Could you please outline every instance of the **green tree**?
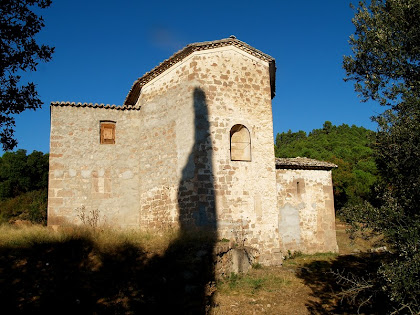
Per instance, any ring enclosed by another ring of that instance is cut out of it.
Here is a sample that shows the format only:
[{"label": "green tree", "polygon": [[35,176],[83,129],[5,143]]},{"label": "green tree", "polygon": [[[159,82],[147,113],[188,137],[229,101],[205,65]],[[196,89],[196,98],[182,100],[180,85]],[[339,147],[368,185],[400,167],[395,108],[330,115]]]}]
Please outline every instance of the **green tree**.
[{"label": "green tree", "polygon": [[48,185],[48,181],[49,155],[38,151],[34,151],[29,155],[26,154],[26,150],[20,149],[14,152],[5,152],[0,159],[0,200],[3,199],[12,198],[27,192],[42,189],[46,189]]},{"label": "green tree", "polygon": [[47,199],[48,176],[49,164],[49,155],[38,151],[34,151],[27,156],[26,151],[21,149],[14,152],[6,152],[0,159],[0,223],[5,222],[13,221],[17,219],[28,220],[38,223],[46,223]]},{"label": "green tree", "polygon": [[336,209],[340,210],[344,205],[359,203],[363,200],[368,200],[371,196],[371,190],[377,179],[376,165],[373,157],[373,153],[370,147],[375,134],[373,131],[360,127],[345,125],[336,126],[327,120],[321,129],[313,129],[307,137],[305,131],[300,131],[296,133],[291,132],[290,130],[286,133],[277,134],[276,139],[275,153],[277,157],[295,157],[299,156],[332,162],[338,165],[337,169],[333,170],[333,175],[334,193]]},{"label": "green tree", "polygon": [[347,73],[347,80],[355,80],[355,90],[360,93],[363,101],[374,100],[387,107],[383,113],[373,118],[379,124],[375,147],[375,155],[378,168],[382,181],[380,196],[375,206],[367,204],[366,207],[349,209],[346,217],[354,223],[360,223],[382,233],[392,248],[394,255],[384,262],[378,273],[380,280],[380,290],[384,290],[389,297],[389,302],[400,312],[417,314],[420,310],[420,215],[419,211],[420,199],[420,62],[420,0],[372,0],[369,5],[364,1],[360,2],[353,20],[356,29],[355,33],[350,39],[353,55],[344,57],[344,68]]},{"label": "green tree", "polygon": [[332,131],[333,127],[332,123],[329,121],[325,121],[325,123],[323,125],[323,131],[327,134],[328,134]]},{"label": "green tree", "polygon": [[21,84],[21,73],[28,71],[35,71],[40,61],[47,62],[51,59],[54,48],[44,45],[39,45],[35,40],[35,36],[44,26],[44,22],[42,17],[35,14],[32,9],[36,6],[40,8],[46,8],[51,4],[51,0],[1,0],[0,5],[0,120],[0,140],[4,150],[12,149],[16,146],[17,142],[14,137],[15,115],[20,113],[27,109],[35,109],[40,108],[43,103],[39,98],[35,85],[32,81],[25,84]]},{"label": "green tree", "polygon": [[363,101],[372,100],[378,101],[382,105],[389,105],[398,106],[401,102],[403,97],[418,97],[419,85],[419,58],[420,52],[419,41],[420,33],[419,9],[420,5],[419,0],[372,0],[369,6],[362,0],[352,21],[356,28],[355,34],[350,37],[350,43],[354,55],[345,56],[343,66],[347,73],[346,80],[355,80],[355,90],[360,93]]}]

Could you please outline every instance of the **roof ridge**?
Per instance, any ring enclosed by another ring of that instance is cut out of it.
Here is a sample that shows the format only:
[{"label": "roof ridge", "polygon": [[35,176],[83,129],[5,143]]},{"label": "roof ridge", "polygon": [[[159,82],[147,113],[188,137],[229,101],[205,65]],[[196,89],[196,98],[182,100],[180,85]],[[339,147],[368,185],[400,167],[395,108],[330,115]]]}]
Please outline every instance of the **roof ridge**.
[{"label": "roof ridge", "polygon": [[[151,70],[140,77],[134,82],[124,102],[124,105],[134,105],[137,101],[143,86],[155,78],[175,64],[194,52],[209,49],[228,46],[234,46],[239,48],[256,57],[273,64],[274,68],[275,59],[269,55],[264,53],[261,51],[238,39],[234,36],[229,36],[231,37],[218,40],[201,42],[192,43],[179,50]],[[274,97],[275,89],[273,85],[272,98]]]},{"label": "roof ridge", "polygon": [[131,105],[119,105],[111,104],[113,105],[108,104],[90,103],[72,102],[66,101],[68,102],[60,102],[56,101],[50,103],[50,106],[58,106],[62,107],[66,106],[73,107],[78,107],[99,108],[109,109],[122,110],[140,110],[140,107],[135,107]]}]

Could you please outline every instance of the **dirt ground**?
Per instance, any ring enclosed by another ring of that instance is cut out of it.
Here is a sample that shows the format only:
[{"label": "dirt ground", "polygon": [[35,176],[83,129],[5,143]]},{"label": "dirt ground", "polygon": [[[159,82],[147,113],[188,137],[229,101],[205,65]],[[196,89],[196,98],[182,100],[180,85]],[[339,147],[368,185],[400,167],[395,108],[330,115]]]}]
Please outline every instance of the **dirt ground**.
[{"label": "dirt ground", "polygon": [[259,269],[253,269],[246,275],[229,277],[220,283],[214,299],[214,306],[211,312],[213,314],[345,314],[357,314],[358,309],[340,296],[341,288],[336,282],[336,277],[330,272],[338,272],[351,269],[354,274],[373,267],[370,263],[371,259],[371,249],[383,245],[377,237],[370,241],[359,238],[353,241],[346,232],[346,225],[337,220],[336,224],[339,253],[333,253],[309,255],[298,255],[285,260],[282,267],[263,267]]}]

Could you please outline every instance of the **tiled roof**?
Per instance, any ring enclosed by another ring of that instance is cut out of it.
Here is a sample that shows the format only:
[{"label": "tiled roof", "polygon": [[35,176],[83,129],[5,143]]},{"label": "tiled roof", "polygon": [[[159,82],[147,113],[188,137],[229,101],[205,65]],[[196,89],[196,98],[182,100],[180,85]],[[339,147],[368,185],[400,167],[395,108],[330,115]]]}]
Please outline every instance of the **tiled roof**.
[{"label": "tiled roof", "polygon": [[77,102],[79,103],[71,102],[51,102],[51,106],[58,106],[62,107],[66,106],[73,107],[78,107],[99,108],[111,109],[120,110],[140,110],[140,107],[136,108],[137,107],[122,105],[124,106],[104,104],[83,103]]},{"label": "tiled roof", "polygon": [[239,40],[234,36],[225,39],[195,43],[190,44],[181,50],[177,52],[169,58],[161,63],[156,67],[135,81],[124,102],[124,105],[135,105],[140,95],[142,87],[156,77],[177,63],[181,61],[186,57],[196,51],[212,49],[227,46],[234,46],[256,57],[269,63],[271,93],[271,97],[274,98],[275,94],[275,72],[276,70],[274,58]]},{"label": "tiled roof", "polygon": [[276,158],[275,160],[276,164],[276,168],[281,169],[324,169],[329,170],[333,168],[337,168],[337,165],[334,164],[329,162],[321,161],[304,157],[297,157],[295,158]]}]

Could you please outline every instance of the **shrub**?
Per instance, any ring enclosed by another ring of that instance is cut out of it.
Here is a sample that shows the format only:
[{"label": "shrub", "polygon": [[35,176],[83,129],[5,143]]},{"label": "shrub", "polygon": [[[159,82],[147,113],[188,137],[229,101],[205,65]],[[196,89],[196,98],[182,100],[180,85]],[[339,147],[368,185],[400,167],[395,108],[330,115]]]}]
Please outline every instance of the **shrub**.
[{"label": "shrub", "polygon": [[13,222],[17,220],[26,220],[38,224],[46,225],[47,213],[47,189],[42,189],[40,190],[32,191],[19,195],[19,196],[2,201],[0,201],[0,222]]}]

